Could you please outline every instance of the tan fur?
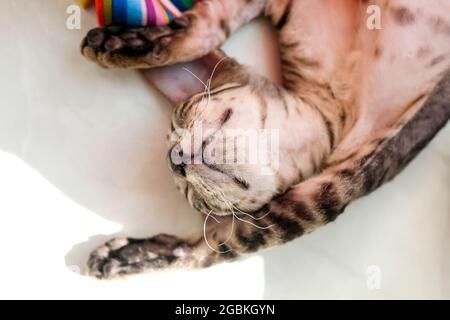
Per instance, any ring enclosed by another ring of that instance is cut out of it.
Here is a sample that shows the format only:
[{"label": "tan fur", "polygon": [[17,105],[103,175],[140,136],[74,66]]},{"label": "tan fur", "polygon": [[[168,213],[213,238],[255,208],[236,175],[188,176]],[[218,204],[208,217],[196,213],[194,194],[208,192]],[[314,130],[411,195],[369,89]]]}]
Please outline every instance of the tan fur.
[{"label": "tan fur", "polygon": [[[206,0],[171,26],[159,28],[144,28],[136,32],[147,41],[137,46],[127,43],[122,30],[111,37],[96,29],[83,43],[82,50],[87,57],[105,67],[149,68],[197,59],[215,50],[239,27],[260,15],[265,15],[278,30],[283,72],[283,87],[274,84],[230,59],[222,60],[211,82],[211,90],[193,96],[175,109],[172,126],[176,129],[185,129],[185,135],[175,136],[170,145],[185,157],[192,158],[200,151],[191,149],[189,134],[197,122],[217,132],[235,128],[257,129],[266,128],[280,130],[280,170],[275,170],[272,162],[263,166],[220,165],[212,169],[204,164],[187,164],[176,179],[179,187],[194,207],[205,214],[214,213],[220,224],[210,220],[205,239],[200,234],[186,240],[168,237],[148,239],[109,250],[123,259],[119,264],[103,249],[92,255],[89,263],[93,274],[106,277],[155,269],[155,261],[164,261],[164,267],[203,267],[286,242],[311,231],[335,219],[351,201],[372,191],[391,178],[408,163],[450,117],[450,108],[440,97],[449,95],[443,84],[432,92],[439,80],[449,87],[447,79],[442,80],[450,66],[450,21],[442,14],[450,11],[450,0],[436,0],[431,7],[426,1],[414,0],[335,1],[321,0]],[[382,11],[382,30],[367,29],[368,5],[377,5]],[[213,137],[201,136],[210,146],[219,147],[221,142]],[[129,46],[137,52],[131,57],[119,49]],[[257,173],[262,167],[272,171],[272,175],[262,176]],[[150,251],[153,258],[145,258],[144,251]],[[231,116],[222,124],[221,119],[227,114]],[[413,123],[418,127],[419,134],[413,132]],[[425,111],[436,116],[426,117]]]}]

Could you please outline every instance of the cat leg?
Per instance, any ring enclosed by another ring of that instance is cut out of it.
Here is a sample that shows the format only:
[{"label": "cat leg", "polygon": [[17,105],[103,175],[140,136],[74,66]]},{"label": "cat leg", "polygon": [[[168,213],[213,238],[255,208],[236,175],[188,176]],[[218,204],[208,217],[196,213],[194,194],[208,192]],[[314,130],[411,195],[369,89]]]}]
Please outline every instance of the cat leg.
[{"label": "cat leg", "polygon": [[153,270],[166,269],[176,264],[178,265],[187,258],[193,244],[183,239],[168,235],[162,234],[151,238],[145,239],[117,238],[110,241],[93,252],[88,261],[89,274],[101,278],[109,278],[124,275],[135,274]]},{"label": "cat leg", "polygon": [[233,260],[246,253],[250,253],[264,245],[268,244],[260,234],[254,231],[243,222],[244,218],[235,218],[228,216],[222,217],[216,216],[207,218],[205,233],[199,233],[192,237],[185,239],[165,234],[161,234],[151,238],[145,239],[115,238],[93,252],[87,263],[90,275],[103,279],[146,272],[166,270],[185,270],[205,268],[218,263]]},{"label": "cat leg", "polygon": [[206,0],[197,4],[195,8],[183,14],[167,26],[150,26],[138,28],[129,28],[114,26],[90,30],[82,43],[82,54],[93,61],[106,68],[148,68],[189,61],[202,57],[218,47],[237,29],[259,15],[263,11],[266,0],[251,0],[247,1],[235,0]]}]

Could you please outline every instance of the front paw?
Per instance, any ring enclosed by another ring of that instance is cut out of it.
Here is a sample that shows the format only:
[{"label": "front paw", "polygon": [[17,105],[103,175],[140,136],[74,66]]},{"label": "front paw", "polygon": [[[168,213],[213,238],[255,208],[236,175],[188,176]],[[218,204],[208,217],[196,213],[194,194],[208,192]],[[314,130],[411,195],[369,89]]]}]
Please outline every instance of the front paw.
[{"label": "front paw", "polygon": [[122,275],[127,275],[168,268],[172,266],[189,255],[191,249],[187,242],[176,237],[163,234],[147,239],[137,240],[139,239],[119,238],[113,239],[97,249],[91,254],[87,264],[89,270],[89,274],[98,278],[111,278]]},{"label": "front paw", "polygon": [[89,31],[82,43],[81,50],[83,55],[103,67],[108,68],[118,67],[121,68],[146,68],[163,65],[170,59],[170,44],[186,29],[189,24],[189,20],[184,16],[176,19],[168,26],[154,27],[130,28],[125,28],[117,26],[111,26],[103,28],[97,28]]}]

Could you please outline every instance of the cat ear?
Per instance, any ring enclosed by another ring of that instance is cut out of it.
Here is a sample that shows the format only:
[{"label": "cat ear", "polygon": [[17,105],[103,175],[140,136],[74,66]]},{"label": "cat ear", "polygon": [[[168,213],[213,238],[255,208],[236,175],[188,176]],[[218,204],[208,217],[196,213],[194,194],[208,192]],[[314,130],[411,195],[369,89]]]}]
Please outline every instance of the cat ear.
[{"label": "cat ear", "polygon": [[224,74],[234,74],[234,68],[239,65],[234,59],[227,57],[221,50],[217,50],[200,59],[190,62],[182,63],[170,66],[161,67],[142,71],[145,78],[168,98],[172,103],[177,104],[198,93],[205,91],[208,85],[213,88],[230,80],[228,76],[224,76]]}]

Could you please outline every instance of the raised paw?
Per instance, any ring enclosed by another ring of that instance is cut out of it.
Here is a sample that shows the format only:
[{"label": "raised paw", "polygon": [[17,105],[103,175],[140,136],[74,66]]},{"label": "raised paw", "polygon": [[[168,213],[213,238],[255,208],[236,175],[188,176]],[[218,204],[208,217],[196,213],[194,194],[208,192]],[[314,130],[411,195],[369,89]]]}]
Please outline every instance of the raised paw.
[{"label": "raised paw", "polygon": [[172,21],[171,25],[158,27],[126,28],[114,26],[92,29],[87,35],[82,42],[81,49],[83,55],[103,67],[108,68],[148,68],[168,64],[171,60],[177,58],[172,56],[172,46],[176,46],[176,41],[181,38],[182,34],[190,24],[189,20],[186,16],[182,16]]},{"label": "raised paw", "polygon": [[170,235],[161,234],[148,239],[137,240],[139,239],[119,238],[111,240],[91,253],[88,263],[89,274],[98,278],[111,278],[122,275],[127,275],[168,268],[179,262],[187,257],[191,251],[191,247],[185,241]]}]

